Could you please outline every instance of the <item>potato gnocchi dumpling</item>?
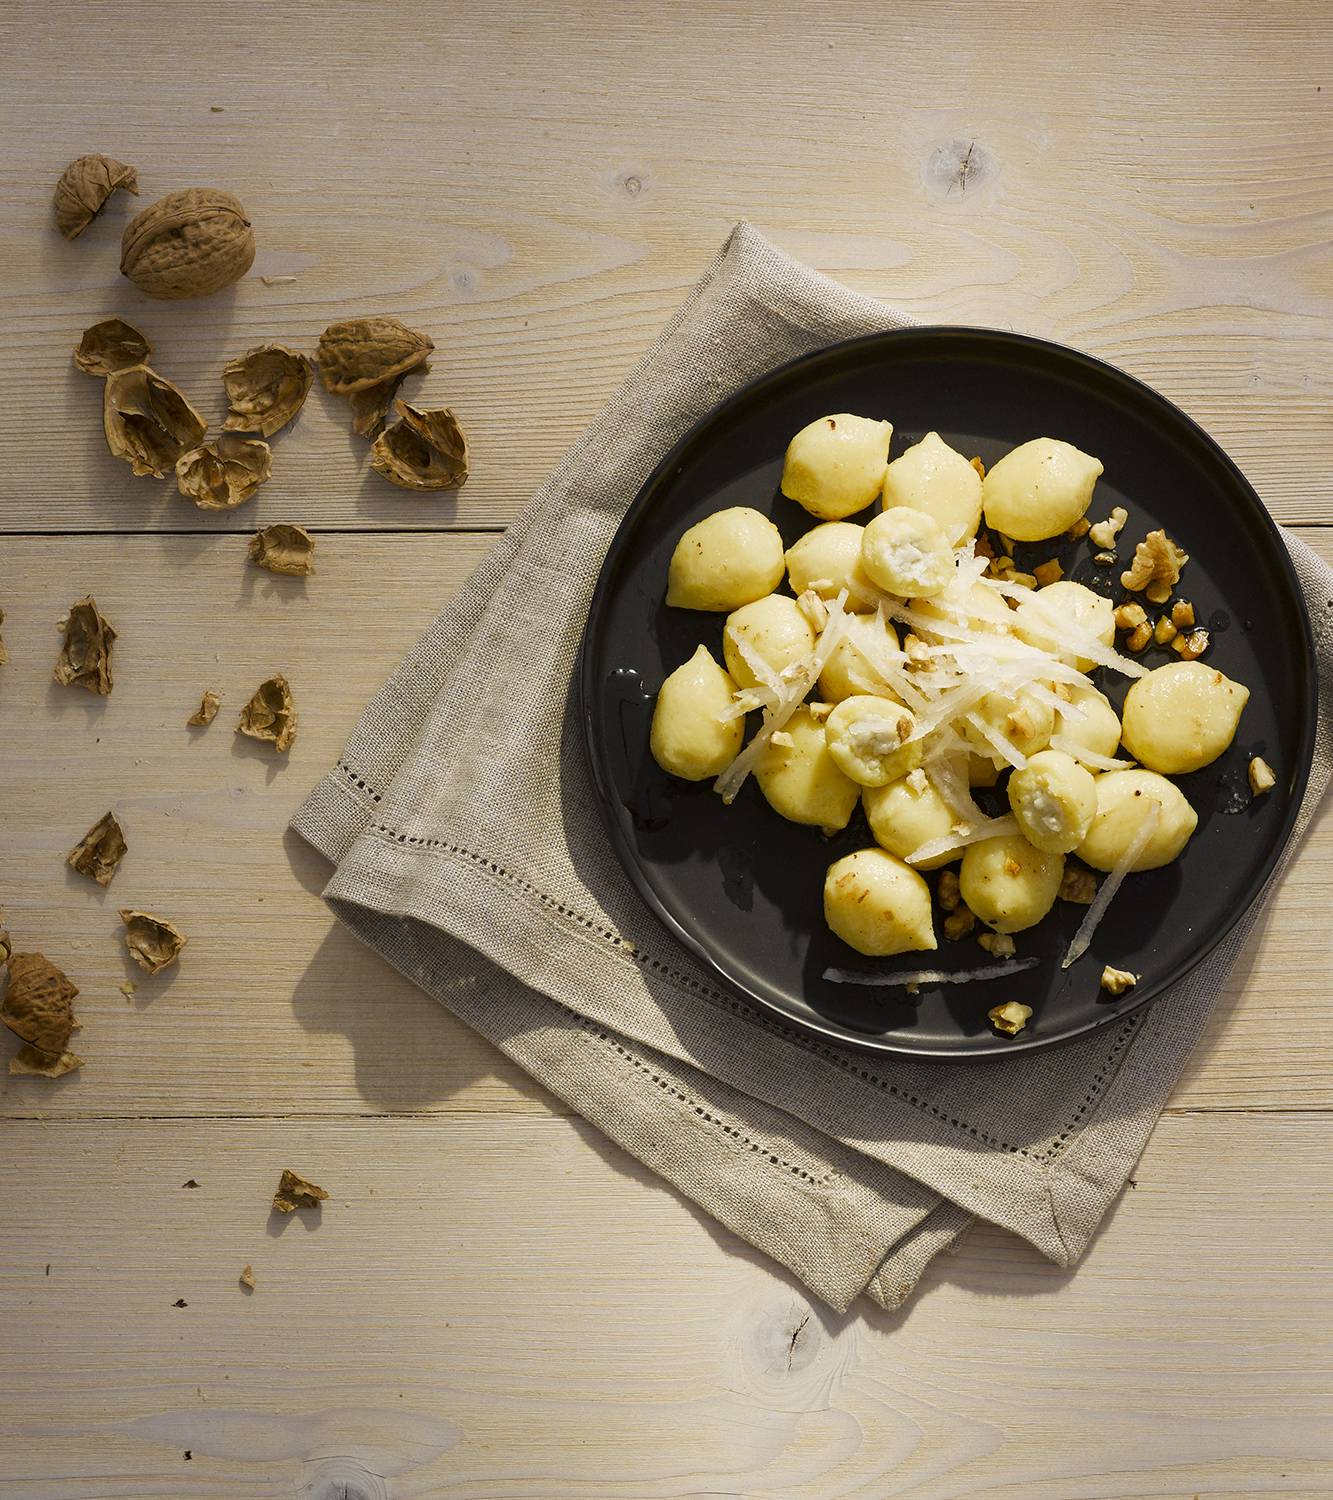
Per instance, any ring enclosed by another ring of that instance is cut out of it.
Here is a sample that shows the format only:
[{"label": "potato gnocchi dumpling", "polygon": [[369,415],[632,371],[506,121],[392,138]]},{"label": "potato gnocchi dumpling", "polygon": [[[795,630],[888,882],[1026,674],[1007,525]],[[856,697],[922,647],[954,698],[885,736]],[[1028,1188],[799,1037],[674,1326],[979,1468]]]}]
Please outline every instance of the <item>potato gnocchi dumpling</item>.
[{"label": "potato gnocchi dumpling", "polygon": [[979,582],[971,585],[965,596],[965,602],[960,609],[946,606],[943,602],[933,599],[920,599],[913,602],[917,613],[948,624],[957,624],[959,612],[963,615],[962,621],[968,628],[999,636],[1012,635],[1015,622],[1015,612],[1009,609],[1002,596]]},{"label": "potato gnocchi dumpling", "polygon": [[1007,792],[1010,806],[1022,833],[1035,848],[1049,853],[1067,853],[1073,851],[1085,837],[1097,810],[1096,784],[1091,774],[1066,753],[1045,749],[1030,757],[1025,767],[1014,772],[1008,782]]},{"label": "potato gnocchi dumpling", "polygon": [[[1049,651],[1060,638],[1062,627],[1070,621],[1080,630],[1109,647],[1114,646],[1115,636],[1114,610],[1110,600],[1079,583],[1069,580],[1058,580],[1034,592],[1031,597],[1020,601],[1013,613],[1015,634],[1026,643]],[[1060,656],[1082,672],[1090,672],[1095,664],[1091,659],[1062,651]]]},{"label": "potato gnocchi dumpling", "polygon": [[1103,872],[1112,870],[1141,830],[1150,800],[1157,803],[1159,810],[1156,823],[1148,842],[1130,868],[1133,873],[1158,868],[1178,858],[1198,824],[1197,813],[1174,783],[1152,771],[1135,769],[1105,773],[1095,779],[1098,809],[1087,834],[1076,851],[1082,861]]},{"label": "potato gnocchi dumpling", "polygon": [[889,422],[843,413],[817,419],[792,437],[786,452],[781,482],[781,492],[821,520],[840,520],[867,507],[880,495],[893,428]]},{"label": "potato gnocchi dumpling", "polygon": [[1096,480],[1104,470],[1100,461],[1064,441],[1043,436],[1016,447],[990,467],[983,482],[983,511],[988,525],[1016,541],[1031,542],[1054,537],[1069,529],[1088,509]]},{"label": "potato gnocchi dumpling", "polygon": [[1232,744],[1250,690],[1200,661],[1169,663],[1132,684],[1124,702],[1122,739],[1128,751],[1148,769],[1170,775],[1192,772],[1212,763]]},{"label": "potato gnocchi dumpling", "polygon": [[931,432],[890,463],[885,473],[882,490],[883,508],[908,507],[931,515],[943,529],[950,542],[955,545],[976,533],[982,516],[982,480],[969,460],[945,443],[936,432]]},{"label": "potato gnocchi dumpling", "polygon": [[[1029,756],[1046,747],[1054,730],[1055,716],[1052,706],[1025,685],[1014,692],[1000,688],[982,697],[962,724],[963,736],[978,754],[990,757],[998,767],[1008,762],[991,736],[1000,737],[1022,756]],[[974,716],[985,729],[971,721]]]},{"label": "potato gnocchi dumpling", "polygon": [[808,589],[826,600],[834,599],[844,589],[847,593],[845,607],[852,612],[874,610],[874,590],[861,565],[861,551],[864,528],[852,522],[838,521],[815,526],[787,550],[785,561],[792,591],[798,596]]},{"label": "potato gnocchi dumpling", "polygon": [[808,656],[815,644],[815,631],[793,598],[772,593],[729,614],[723,632],[723,650],[727,669],[740,688],[753,688],[758,680],[745,655],[754,652],[772,672],[777,673]]},{"label": "potato gnocchi dumpling", "polygon": [[665,772],[693,782],[719,775],[741,749],[745,721],[738,717],[726,720],[721,716],[730,709],[736,684],[701,644],[692,657],[667,677],[657,695],[650,731],[650,748],[654,758]]},{"label": "potato gnocchi dumpling", "polygon": [[817,722],[808,707],[800,707],[785,728],[791,744],[768,742],[755,766],[755,776],[767,801],[778,814],[792,822],[818,827],[831,834],[846,827],[860,795],[860,787],[845,775],[829,752],[823,727]]},{"label": "potato gnocchi dumpling", "polygon": [[847,622],[845,633],[830,655],[818,680],[818,693],[827,703],[836,703],[858,694],[865,694],[894,697],[874,669],[874,663],[882,659],[883,651],[898,651],[898,639],[891,625],[874,617],[861,614],[852,616]]},{"label": "potato gnocchi dumpling", "polygon": [[1103,758],[1113,758],[1120,746],[1121,723],[1114,707],[1106,696],[1091,684],[1071,684],[1069,704],[1071,713],[1060,712],[1057,731],[1061,744],[1077,759],[1080,752]]},{"label": "potato gnocchi dumpling", "polygon": [[879,786],[906,774],[920,765],[922,754],[921,741],[910,739],[915,729],[915,722],[910,712],[896,701],[883,697],[860,695],[845,699],[836,706],[826,720],[824,732],[830,754],[843,772],[860,786]]},{"label": "potato gnocchi dumpling", "polygon": [[666,603],[672,607],[717,612],[730,612],[772,593],[781,583],[785,567],[781,535],[775,525],[758,511],[747,507],[732,507],[712,514],[685,531],[674,549],[669,566]]},{"label": "potato gnocchi dumpling", "polygon": [[1039,850],[1020,834],[1000,835],[971,844],[964,850],[959,876],[960,891],[966,906],[984,923],[1000,933],[1016,933],[1033,927],[1047,915],[1056,901],[1064,870],[1064,854]]},{"label": "potato gnocchi dumpling", "polygon": [[941,525],[926,513],[905,507],[896,507],[882,512],[866,525],[862,542],[862,566],[872,582],[889,593],[905,598],[929,597],[941,593],[953,579],[955,571],[953,548]]},{"label": "potato gnocchi dumpling", "polygon": [[824,886],[824,915],[830,929],[853,949],[868,956],[885,957],[909,951],[932,951],[938,947],[933,928],[930,890],[922,876],[898,858],[878,847],[856,851],[833,863],[827,870]]},{"label": "potato gnocchi dumpling", "polygon": [[[948,837],[958,816],[923,774],[920,778],[901,777],[884,785],[863,788],[861,798],[872,835],[880,846],[903,860],[927,842]],[[947,852],[915,863],[913,867],[925,871],[934,870],[959,858],[958,852]]]}]

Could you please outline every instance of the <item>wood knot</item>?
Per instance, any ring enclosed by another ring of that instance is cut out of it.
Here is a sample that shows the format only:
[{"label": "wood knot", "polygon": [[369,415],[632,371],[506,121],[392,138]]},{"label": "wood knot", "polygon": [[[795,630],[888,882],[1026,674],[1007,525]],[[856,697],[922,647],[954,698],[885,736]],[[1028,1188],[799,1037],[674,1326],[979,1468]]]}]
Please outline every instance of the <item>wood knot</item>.
[{"label": "wood knot", "polygon": [[605,184],[614,196],[635,200],[650,190],[652,179],[650,173],[641,167],[628,167],[610,174]]},{"label": "wood knot", "polygon": [[999,163],[993,151],[976,138],[968,136],[956,138],[935,148],[926,161],[922,176],[928,197],[934,201],[964,203],[991,197],[999,176]]}]

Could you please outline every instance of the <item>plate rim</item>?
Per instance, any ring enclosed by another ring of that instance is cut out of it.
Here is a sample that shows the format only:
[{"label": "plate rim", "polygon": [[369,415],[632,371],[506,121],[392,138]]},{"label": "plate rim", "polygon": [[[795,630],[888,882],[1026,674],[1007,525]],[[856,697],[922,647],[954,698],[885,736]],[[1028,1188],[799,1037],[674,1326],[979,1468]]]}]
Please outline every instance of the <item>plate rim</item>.
[{"label": "plate rim", "polygon": [[[800,1032],[807,1032],[839,1047],[930,1062],[987,1061],[1068,1043],[1142,1010],[1187,976],[1231,934],[1264,893],[1291,838],[1308,785],[1317,733],[1318,679],[1313,627],[1298,577],[1280,527],[1245,474],[1215,438],[1195,419],[1154,387],[1115,364],[1055,340],[982,325],[924,323],[838,339],[806,351],[758,373],[703,412],[671,446],[649,473],[618,523],[600,567],[580,639],[575,676],[583,749],[601,818],[622,871],[653,916],[701,962],[724,991]],[[907,342],[924,337],[949,342],[983,339],[1070,361],[1126,384],[1177,421],[1218,460],[1256,512],[1275,552],[1297,606],[1304,685],[1305,723],[1293,793],[1271,850],[1253,879],[1251,895],[1194,953],[1146,990],[1060,1035],[1019,1037],[979,1050],[901,1044],[892,1035],[856,1037],[816,1017],[793,1015],[727,974],[708,950],[677,918],[649,885],[615,810],[619,801],[601,759],[594,721],[593,641],[610,597],[612,577],[636,522],[679,459],[725,409],[751,397],[765,385],[785,379],[806,364],[864,347]]]}]

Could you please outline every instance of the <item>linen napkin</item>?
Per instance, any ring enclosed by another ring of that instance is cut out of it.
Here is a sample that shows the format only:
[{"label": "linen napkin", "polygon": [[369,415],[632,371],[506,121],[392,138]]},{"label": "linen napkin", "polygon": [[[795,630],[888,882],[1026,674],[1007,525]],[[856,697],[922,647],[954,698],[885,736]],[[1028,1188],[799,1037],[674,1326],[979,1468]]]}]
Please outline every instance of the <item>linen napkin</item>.
[{"label": "linen napkin", "polygon": [[[660,927],[629,886],[606,840],[591,789],[569,687],[589,601],[609,542],[628,505],[665,450],[716,402],[776,363],[835,340],[911,321],[791,260],[742,223],[651,350],[366,710],[335,769],[313,791],[291,826],[336,865],[324,896],[355,933],[597,1127],[746,1241],[786,1266],[817,1296],[842,1311],[862,1292],[890,1309],[905,1300],[927,1263],[979,1216],[1018,1233],[1063,1267],[1075,1262],[1124,1183],[1262,905],[1262,899],[1204,964],[1151,1006],[1072,1043],[1008,1060],[943,1065],[872,1055],[807,1035],[733,997]],[[1294,537],[1288,542],[1319,633],[1320,711],[1317,755],[1297,834],[1303,833],[1333,769],[1332,571]]]}]

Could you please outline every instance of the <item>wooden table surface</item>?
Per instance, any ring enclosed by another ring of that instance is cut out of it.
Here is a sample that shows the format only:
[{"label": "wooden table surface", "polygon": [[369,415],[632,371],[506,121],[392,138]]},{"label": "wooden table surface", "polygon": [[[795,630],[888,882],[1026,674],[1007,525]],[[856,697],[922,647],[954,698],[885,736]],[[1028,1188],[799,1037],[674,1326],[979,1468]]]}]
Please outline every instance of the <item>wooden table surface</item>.
[{"label": "wooden table surface", "polygon": [[[1195,415],[1240,462],[1276,514],[1333,561],[1328,455],[1333,432],[1333,31],[1320,4],[740,3],[164,5],[6,2],[0,9],[0,604],[11,662],[0,670],[0,902],[19,947],[45,950],[79,982],[84,1070],[60,1082],[2,1077],[0,1496],[3,1500],[756,1497],[1308,1497],[1333,1491],[1329,966],[1333,822],[1319,824],[1227,990],[1123,1201],[1074,1275],[986,1227],[933,1266],[905,1310],[834,1315],[606,1143],[335,926],[319,899],[322,864],[283,828],[384,677],[653,338],[737,217],[748,217],[788,251],[923,318],[1019,327],[1119,362]],[[105,452],[97,387],[68,360],[81,329],[116,311],[150,332],[160,366],[218,423],[224,361],[270,339],[310,348],[325,323],[358,312],[394,312],[439,345],[422,392],[457,409],[473,441],[474,476],[460,494],[416,498],[369,474],[342,404],[316,391],[295,429],[275,439],[274,477],[242,512],[209,516]],[[133,206],[194,183],[232,188],[253,213],[260,247],[253,272],[234,290],[190,304],[149,303],[117,275],[119,234]],[[49,194],[66,161],[93,150],[136,164],[143,188],[69,245],[51,227]],[[116,691],[107,701],[51,684],[58,615],[90,591],[119,630]],[[294,682],[302,733],[286,763],[230,732],[239,704],[274,669]],[[152,981],[127,965],[115,909],[133,902],[172,916],[192,939],[179,967]],[[246,567],[246,535],[277,519],[317,531],[319,572],[307,584]],[[65,870],[62,855],[108,806],[126,823],[132,849],[108,892]],[[318,1223],[269,1218],[268,1196],[288,1163],[331,1190]],[[205,686],[223,693],[223,717],[202,736],[183,724]]]}]

